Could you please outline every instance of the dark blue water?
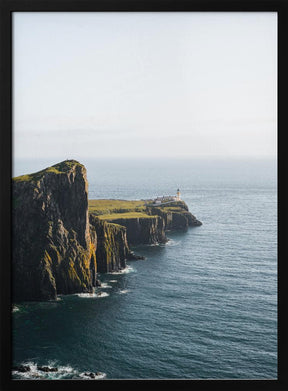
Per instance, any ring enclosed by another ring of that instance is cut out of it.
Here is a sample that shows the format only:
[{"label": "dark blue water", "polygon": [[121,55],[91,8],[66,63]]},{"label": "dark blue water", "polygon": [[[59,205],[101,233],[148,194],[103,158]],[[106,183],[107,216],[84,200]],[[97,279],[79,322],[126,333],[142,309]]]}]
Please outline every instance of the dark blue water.
[{"label": "dark blue water", "polygon": [[[20,304],[13,313],[13,351],[15,364],[31,363],[41,365],[56,365],[62,370],[46,377],[62,379],[76,377],[86,371],[101,371],[109,379],[269,379],[277,378],[277,199],[276,166],[274,161],[160,161],[88,161],[81,161],[87,166],[90,198],[142,199],[164,194],[174,194],[178,186],[191,212],[204,223],[201,227],[191,228],[186,232],[168,233],[170,240],[166,245],[135,247],[135,252],[146,257],[145,261],[130,261],[125,273],[100,275],[102,296],[85,297],[76,295],[62,296],[55,302]],[[15,175],[44,168],[44,163],[20,162],[14,165]]]}]

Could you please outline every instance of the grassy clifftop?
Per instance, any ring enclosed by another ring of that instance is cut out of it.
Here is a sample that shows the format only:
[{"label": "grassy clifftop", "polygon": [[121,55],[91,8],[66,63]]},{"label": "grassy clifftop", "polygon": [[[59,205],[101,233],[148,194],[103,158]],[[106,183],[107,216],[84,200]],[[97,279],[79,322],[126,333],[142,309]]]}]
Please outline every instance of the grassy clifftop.
[{"label": "grassy clifftop", "polygon": [[142,200],[131,200],[105,199],[95,199],[93,200],[89,200],[88,203],[89,213],[93,214],[102,220],[111,220],[123,218],[123,219],[142,218],[150,218],[154,217],[158,215],[158,213],[153,213],[153,211],[161,211],[169,213],[170,212],[176,212],[180,213],[184,211],[188,211],[187,205],[183,201],[173,202],[157,206],[155,206],[151,203],[149,204]]},{"label": "grassy clifftop", "polygon": [[34,182],[40,180],[43,176],[44,175],[51,173],[58,174],[62,174],[66,173],[72,169],[74,167],[78,166],[82,168],[84,168],[84,166],[77,161],[75,160],[66,160],[64,161],[56,164],[50,167],[44,169],[35,173],[28,174],[19,176],[18,177],[14,177],[13,180],[15,183],[20,182]]},{"label": "grassy clifftop", "polygon": [[100,199],[98,200],[89,200],[88,205],[89,209],[89,213],[93,214],[102,220],[112,220],[121,218],[125,219],[140,218],[149,218],[154,217],[147,213],[146,207],[144,201],[128,201],[126,200]]},{"label": "grassy clifftop", "polygon": [[96,199],[94,200],[89,200],[89,212],[90,212],[96,215],[100,215],[110,213],[120,213],[125,212],[136,211],[141,212],[145,210],[145,201],[131,201],[127,200],[109,199]]}]

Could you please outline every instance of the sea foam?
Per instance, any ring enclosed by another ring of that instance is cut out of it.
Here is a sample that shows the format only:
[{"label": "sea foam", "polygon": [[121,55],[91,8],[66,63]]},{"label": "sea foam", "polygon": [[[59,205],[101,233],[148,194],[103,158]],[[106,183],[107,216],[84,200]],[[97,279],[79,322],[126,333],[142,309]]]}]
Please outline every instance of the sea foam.
[{"label": "sea foam", "polygon": [[112,286],[107,284],[108,283],[101,283],[101,287],[99,288],[104,288],[104,289],[108,288],[112,288]]},{"label": "sea foam", "polygon": [[117,275],[120,274],[125,274],[133,272],[135,272],[135,271],[131,266],[127,265],[124,269],[118,271],[114,271],[107,274]]},{"label": "sea foam", "polygon": [[124,290],[120,290],[119,293],[120,294],[125,294],[131,291],[128,289],[122,289]]},{"label": "sea foam", "polygon": [[[50,369],[57,368],[57,371],[53,372],[47,372],[40,370],[37,363],[28,361],[20,364],[23,366],[29,366],[30,370],[26,372],[23,372],[15,370],[12,371],[12,379],[31,380],[64,380],[73,379],[92,380],[96,380],[105,378],[107,374],[100,372],[96,372],[96,373],[88,371],[84,372],[81,372],[74,368],[69,365],[56,366],[56,361],[53,362],[49,361],[48,365],[44,365]],[[90,374],[94,374],[91,376]]]},{"label": "sea foam", "polygon": [[92,293],[79,293],[75,295],[79,297],[82,298],[101,298],[109,296],[109,294],[105,292],[97,292]]}]

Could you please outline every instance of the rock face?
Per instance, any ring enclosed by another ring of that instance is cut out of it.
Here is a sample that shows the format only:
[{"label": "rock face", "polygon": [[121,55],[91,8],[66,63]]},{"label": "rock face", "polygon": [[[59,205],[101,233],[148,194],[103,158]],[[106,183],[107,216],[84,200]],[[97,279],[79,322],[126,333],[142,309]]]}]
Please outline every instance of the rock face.
[{"label": "rock face", "polygon": [[40,300],[55,299],[58,294],[65,294],[77,292],[90,292],[96,282],[96,250],[97,240],[96,231],[89,225],[88,208],[88,186],[85,167],[76,161],[65,161],[47,169],[34,174],[21,176],[13,179],[13,209],[12,213],[13,223],[13,262],[12,266],[13,284],[13,297],[14,301],[23,300]]},{"label": "rock face", "polygon": [[95,229],[97,236],[97,248],[96,252],[97,264],[97,272],[102,273],[122,270],[126,265],[126,259],[133,259],[133,254],[130,250],[127,241],[126,231],[125,227],[115,224],[103,221],[90,214],[90,222],[91,226]]},{"label": "rock face", "polygon": [[184,201],[179,201],[173,204],[172,209],[168,206],[151,207],[147,208],[147,212],[152,215],[157,215],[161,216],[164,221],[165,225],[165,231],[172,230],[184,230],[190,227],[201,226],[202,224],[196,217],[189,212],[188,207]]},{"label": "rock face", "polygon": [[115,223],[126,227],[127,231],[127,238],[129,245],[163,243],[167,242],[167,238],[165,234],[165,222],[161,216],[153,216],[155,217],[139,218],[135,218],[123,219],[123,218],[111,220]]},{"label": "rock face", "polygon": [[183,201],[179,201],[176,203],[154,207],[147,206],[146,211],[149,217],[137,218],[121,218],[110,220],[114,223],[127,227],[127,238],[129,245],[147,244],[166,243],[167,239],[165,232],[172,230],[186,230],[188,227],[199,226],[203,224],[194,216],[189,212],[188,207]]}]

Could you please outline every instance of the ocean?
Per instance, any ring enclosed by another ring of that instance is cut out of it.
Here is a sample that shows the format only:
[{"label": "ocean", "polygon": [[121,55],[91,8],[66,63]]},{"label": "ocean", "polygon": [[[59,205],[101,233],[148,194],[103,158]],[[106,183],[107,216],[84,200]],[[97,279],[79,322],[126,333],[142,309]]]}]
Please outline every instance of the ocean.
[{"label": "ocean", "polygon": [[[15,379],[70,379],[85,378],[84,372],[99,372],[98,378],[113,379],[277,379],[277,165],[275,160],[250,159],[210,160],[201,159],[101,160],[80,160],[88,168],[89,198],[145,199],[163,195],[174,195],[179,186],[182,199],[186,202],[190,211],[204,224],[184,232],[168,232],[168,244],[132,247],[136,254],[144,255],[147,259],[127,262],[127,267],[122,273],[100,274],[102,296],[76,295],[60,296],[57,301],[22,303],[14,307],[12,329],[13,365],[29,364],[33,370],[22,374],[14,372]],[[14,175],[38,171],[58,161],[14,161]],[[57,366],[59,372],[39,373],[36,365]]]}]

